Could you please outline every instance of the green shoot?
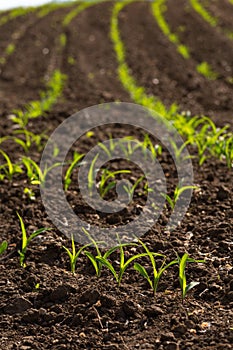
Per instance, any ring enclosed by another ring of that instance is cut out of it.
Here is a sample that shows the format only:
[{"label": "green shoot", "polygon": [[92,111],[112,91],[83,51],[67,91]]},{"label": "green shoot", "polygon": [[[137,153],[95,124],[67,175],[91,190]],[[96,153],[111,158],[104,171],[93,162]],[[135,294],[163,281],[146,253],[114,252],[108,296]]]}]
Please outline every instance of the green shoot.
[{"label": "green shoot", "polygon": [[28,157],[24,157],[23,156],[22,161],[25,166],[27,170],[27,175],[29,179],[31,184],[35,185],[39,185],[44,183],[46,177],[49,171],[53,170],[52,169],[61,165],[61,163],[56,163],[49,167],[46,167],[43,172],[35,161]]},{"label": "green shoot", "polygon": [[39,100],[32,101],[25,106],[25,111],[20,110],[13,110],[14,116],[10,119],[24,129],[27,124],[29,119],[39,117],[43,115],[43,113],[49,111],[57,100],[61,95],[62,91],[66,78],[67,77],[58,70],[55,70],[52,75],[46,86],[46,91],[41,92],[40,95],[41,99]]},{"label": "green shoot", "polygon": [[88,188],[91,196],[92,194],[93,187],[95,184],[95,175],[96,173],[94,169],[95,165],[96,162],[99,155],[100,154],[96,154],[96,155],[92,161],[89,169],[88,176]]},{"label": "green shoot", "polygon": [[225,138],[224,143],[223,151],[222,153],[226,160],[227,164],[229,168],[233,167],[233,136],[231,135],[230,134],[228,139]]},{"label": "green shoot", "polygon": [[37,291],[40,287],[40,283],[36,283],[35,286],[35,290]]},{"label": "green shoot", "polygon": [[144,152],[145,156],[145,158],[147,158],[147,154],[146,150],[149,149],[151,155],[152,161],[156,158],[157,158],[157,156],[162,154],[162,146],[160,145],[153,145],[153,144],[148,134],[146,134],[145,133],[143,142],[141,146]]},{"label": "green shoot", "polygon": [[107,268],[109,269],[109,270],[113,275],[115,279],[118,284],[118,286],[120,286],[124,273],[131,263],[137,259],[147,256],[147,253],[140,253],[135,255],[131,257],[126,261],[125,260],[125,256],[124,247],[134,245],[138,245],[135,243],[129,243],[123,244],[119,243],[119,245],[114,248],[114,251],[119,249],[120,253],[120,262],[119,271],[117,272],[114,267],[112,263],[107,259],[109,255],[107,256],[97,256],[96,259],[99,262]]},{"label": "green shoot", "polygon": [[169,140],[174,152],[176,161],[183,161],[187,159],[188,159],[195,157],[190,155],[186,156],[181,155],[186,148],[187,146],[188,145],[192,143],[191,139],[188,140],[182,143],[182,144],[179,148],[177,145],[175,141],[171,139]]},{"label": "green shoot", "polygon": [[67,61],[69,64],[70,65],[74,65],[75,63],[75,58],[71,56],[68,56]]},{"label": "green shoot", "polygon": [[22,147],[26,154],[27,153],[28,153],[32,145],[34,144],[37,146],[37,150],[40,151],[43,149],[43,140],[46,139],[47,139],[47,137],[44,133],[40,134],[35,134],[25,129],[14,130],[14,134],[21,135],[23,135],[24,139],[17,137],[13,137],[13,140]]},{"label": "green shoot", "polygon": [[166,5],[165,7],[166,0],[157,0],[152,3],[152,10],[153,14],[156,19],[159,26],[165,36],[167,36],[170,41],[171,42],[176,45],[177,49],[178,52],[186,59],[190,58],[190,55],[189,50],[185,45],[181,44],[179,38],[177,34],[171,32],[170,28],[164,16],[164,12],[166,11]]},{"label": "green shoot", "polygon": [[72,10],[65,16],[63,21],[62,24],[65,27],[67,27],[78,14],[90,6],[96,3],[98,1],[91,1],[89,2],[85,2],[81,4],[80,4],[75,8]]},{"label": "green shoot", "polygon": [[[130,71],[125,59],[125,48],[120,36],[118,21],[118,16],[121,10],[127,5],[133,1],[117,2],[114,7],[112,15],[110,32],[110,36],[113,43],[118,63],[118,75],[121,82],[124,87],[130,94],[134,102],[135,102],[151,109],[161,114],[162,115],[166,115],[170,113],[159,99],[152,96],[147,96],[144,87],[138,86]],[[176,109],[175,105],[172,105],[171,111]]]},{"label": "green shoot", "polygon": [[189,185],[190,186],[185,186],[181,187],[179,184],[175,189],[174,191],[173,198],[168,195],[169,194],[161,193],[161,194],[167,201],[171,208],[173,210],[176,204],[176,203],[180,197],[183,192],[189,190],[195,189],[199,188],[197,186],[193,186]]},{"label": "green shoot", "polygon": [[[141,143],[136,140],[134,140],[131,136],[127,136],[122,139],[121,140],[119,143],[120,148],[123,150],[125,157],[129,158],[138,148],[142,147]],[[132,145],[132,140],[135,144],[135,141],[137,141],[137,143],[133,148]],[[127,140],[127,147],[125,144]]]},{"label": "green shoot", "polygon": [[[166,256],[162,254],[151,252],[146,245],[140,239],[139,242],[142,246],[146,252],[146,254],[149,258],[153,269],[153,278],[152,280],[146,270],[141,264],[137,263],[134,264],[134,269],[140,273],[147,281],[152,289],[155,295],[157,290],[159,281],[166,269],[175,264],[177,264],[177,260],[172,261],[166,265],[165,266],[166,260]],[[159,270],[158,270],[156,266],[155,257],[161,257],[163,258],[163,262]]]},{"label": "green shoot", "polygon": [[[147,254],[138,254],[131,258],[127,261],[125,263],[124,251],[123,247],[129,246],[133,246],[131,245],[137,246],[137,244],[135,243],[122,243],[124,244],[119,243],[119,245],[113,247],[108,250],[103,254],[102,253],[99,248],[98,244],[90,235],[87,231],[83,228],[84,233],[87,235],[93,244],[96,250],[97,255],[96,256],[91,253],[88,251],[84,251],[84,253],[88,258],[91,262],[95,270],[97,277],[100,277],[103,265],[108,268],[115,278],[118,284],[119,285],[120,285],[122,277],[126,269],[133,260],[142,256],[144,256]],[[110,255],[118,249],[120,250],[120,269],[119,273],[117,273],[111,262],[108,259]]]},{"label": "green shoot", "polygon": [[4,253],[7,249],[8,245],[8,242],[7,241],[3,241],[0,245],[0,255]]},{"label": "green shoot", "polygon": [[82,247],[77,251],[76,250],[73,234],[71,237],[72,246],[72,250],[70,251],[67,247],[63,246],[63,247],[67,253],[69,257],[70,261],[71,272],[74,274],[75,274],[75,272],[77,260],[82,251],[87,248],[91,244],[87,244]]},{"label": "green shoot", "polygon": [[111,172],[110,170],[106,169],[105,169],[102,171],[101,178],[99,185],[99,188],[100,194],[103,199],[106,194],[107,194],[109,190],[115,187],[116,183],[116,181],[111,181],[111,182],[107,184],[107,181],[112,178],[113,179],[115,179],[115,176],[119,174],[128,174],[132,172],[129,170],[120,170]]},{"label": "green shoot", "polygon": [[213,70],[211,66],[205,61],[203,62],[201,62],[196,68],[198,72],[210,80],[216,80],[218,78],[219,74]]},{"label": "green shoot", "polygon": [[141,177],[137,179],[135,183],[130,187],[129,185],[125,185],[123,186],[124,190],[128,193],[130,201],[132,201],[134,193],[139,184],[143,181],[144,177],[145,176],[141,176]]},{"label": "green shoot", "polygon": [[67,42],[67,38],[65,33],[61,33],[59,38],[61,47],[64,48],[65,47]]},{"label": "green shoot", "polygon": [[65,191],[67,191],[71,183],[71,177],[74,169],[78,164],[82,158],[83,158],[84,154],[80,154],[76,152],[74,152],[73,156],[73,160],[70,165],[66,172],[64,179],[64,187]]},{"label": "green shoot", "polygon": [[7,15],[1,17],[0,20],[0,26],[4,25],[4,24],[13,19],[17,17],[22,16],[26,14],[30,13],[36,10],[36,7],[29,7],[25,8],[22,7],[11,10]]},{"label": "green shoot", "polygon": [[6,161],[6,163],[0,166],[0,170],[2,169],[4,172],[4,174],[1,174],[1,179],[4,179],[5,175],[7,177],[9,181],[12,181],[13,175],[15,175],[17,173],[21,173],[23,172],[20,166],[16,164],[13,164],[10,158],[7,154],[7,153],[0,149],[0,154],[2,154],[2,155]]},{"label": "green shoot", "polygon": [[103,150],[107,155],[109,157],[113,156],[112,155],[112,153],[118,144],[114,139],[113,139],[111,134],[109,134],[109,147],[107,147],[104,143],[100,142],[98,144],[99,147],[103,149]]},{"label": "green shoot", "polygon": [[65,1],[67,2],[57,3],[49,3],[38,7],[37,17],[38,16],[40,18],[47,16],[50,13],[60,8],[64,8],[63,7],[67,8],[74,5],[74,3],[73,2]]},{"label": "green shoot", "polygon": [[20,216],[18,212],[17,211],[17,215],[20,221],[20,225],[21,229],[22,239],[21,250],[18,250],[18,251],[20,258],[20,265],[21,267],[25,267],[26,266],[25,261],[26,253],[28,246],[32,239],[33,239],[39,235],[46,231],[51,230],[50,228],[41,228],[32,233],[29,237],[27,237],[26,228],[25,230],[25,225],[21,216]]},{"label": "green shoot", "polygon": [[217,18],[214,17],[210,15],[210,14],[203,6],[200,2],[199,0],[190,0],[192,6],[195,11],[208,23],[213,27],[215,27],[218,23],[218,22]]},{"label": "green shoot", "polygon": [[15,45],[11,43],[12,44],[9,44],[5,50],[7,56],[10,56],[15,50]]},{"label": "green shoot", "polygon": [[32,189],[28,188],[24,188],[24,189],[23,193],[27,195],[30,200],[33,201],[36,199],[35,194]]},{"label": "green shoot", "polygon": [[177,261],[179,265],[179,281],[181,289],[182,295],[182,299],[183,301],[185,297],[187,293],[187,292],[197,285],[200,283],[198,282],[194,282],[194,281],[187,284],[186,275],[185,271],[187,262],[198,263],[203,263],[206,261],[202,260],[197,260],[190,258],[189,257],[187,253],[186,253],[180,258],[178,254],[177,255]]},{"label": "green shoot", "polygon": [[88,251],[84,251],[84,253],[88,258],[92,264],[95,270],[97,278],[98,277],[100,277],[102,268],[102,263],[97,260],[97,257],[106,258],[114,252],[117,248],[118,247],[114,247],[109,250],[103,255],[102,254],[99,248],[98,244],[91,236],[88,231],[87,231],[83,228],[82,227],[83,232],[87,235],[89,239],[94,246],[97,253],[97,255],[96,256],[92,254],[92,253]]}]

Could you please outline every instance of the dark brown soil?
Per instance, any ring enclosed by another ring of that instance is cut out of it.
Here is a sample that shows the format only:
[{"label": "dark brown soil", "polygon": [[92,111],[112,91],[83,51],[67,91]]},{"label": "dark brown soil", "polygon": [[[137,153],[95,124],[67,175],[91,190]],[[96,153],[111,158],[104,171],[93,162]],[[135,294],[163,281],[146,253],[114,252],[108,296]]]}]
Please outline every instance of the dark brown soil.
[{"label": "dark brown soil", "polygon": [[[109,36],[109,33],[112,3],[103,3],[85,10],[73,20],[67,31],[68,42],[67,47],[67,53],[64,59],[63,71],[70,76],[64,95],[67,100],[75,106],[74,112],[85,107],[104,102],[109,102],[117,100],[128,102],[129,98],[127,93],[123,88],[120,83],[117,76],[117,66],[116,59]],[[75,61],[74,65],[69,64],[66,57],[72,57]],[[102,15],[103,11],[106,15]],[[73,44],[77,41],[76,45]]]},{"label": "dark brown soil", "polygon": [[1,79],[0,83],[2,108],[7,108],[0,111],[3,113],[11,108],[21,107],[33,99],[38,99],[40,91],[44,89],[45,83],[54,69],[60,67],[60,62],[61,58],[57,53],[59,42],[59,36],[62,31],[61,21],[70,9],[55,10],[47,16],[39,18],[34,14],[30,15],[28,21],[23,22],[21,27],[20,19],[17,27],[17,19],[15,19],[12,26],[12,21],[9,21],[9,29],[7,22],[3,27],[2,33],[11,33],[11,36],[8,35],[8,41],[16,36],[15,44],[16,48],[12,55],[9,56],[5,65],[1,69]]},{"label": "dark brown soil", "polygon": [[[195,191],[188,211],[180,225],[172,232],[165,231],[170,210],[165,210],[153,228],[144,235],[143,240],[152,251],[165,254],[171,260],[187,251],[191,257],[206,259],[206,264],[189,264],[187,271],[187,280],[201,282],[187,296],[182,304],[179,286],[177,267],[171,268],[162,279],[155,298],[146,282],[130,266],[123,279],[119,288],[111,275],[105,268],[99,280],[85,255],[81,255],[77,262],[77,273],[73,276],[69,271],[69,260],[62,246],[71,247],[71,242],[53,226],[43,207],[38,186],[29,186],[24,174],[10,182],[4,179],[0,188],[0,241],[6,240],[10,243],[7,252],[0,257],[0,349],[108,349],[183,350],[192,349],[223,350],[232,348],[233,336],[233,269],[232,264],[233,192],[232,170],[227,168],[224,162],[210,158],[201,167],[193,160],[195,184],[200,186],[200,191]],[[27,17],[24,22],[20,17],[4,25],[0,30],[1,51],[10,43],[12,33],[25,24],[29,28],[16,43],[16,50],[3,67],[0,77],[1,102],[0,137],[12,133],[13,124],[7,116],[16,108],[39,96],[39,90],[44,88],[43,77],[56,67],[66,74],[68,78],[62,97],[50,112],[30,122],[30,130],[50,133],[66,118],[76,111],[95,104],[119,100],[125,102],[130,100],[129,94],[123,88],[117,76],[117,62],[109,34],[112,3],[107,2],[92,7],[79,14],[65,30],[67,37],[67,48],[59,55],[59,35],[63,30],[60,22],[68,10],[59,10],[39,20],[34,14]],[[166,16],[172,29],[176,32],[177,26],[186,25],[186,30],[180,39],[192,49],[192,59],[184,60],[177,52],[175,46],[164,37],[151,14],[150,3],[140,2],[129,5],[120,14],[120,32],[126,48],[126,60],[138,84],[145,87],[147,93],[157,96],[168,106],[175,101],[185,110],[190,110],[192,114],[203,113],[212,117],[219,127],[232,122],[232,86],[224,81],[227,74],[223,68],[223,61],[232,64],[232,43],[216,30],[203,23],[191,9],[187,10],[187,4],[179,0],[175,6],[170,0]],[[137,214],[136,206],[143,206],[144,198],[139,197],[138,193],[129,207],[117,216],[98,215],[82,199],[74,181],[68,190],[67,199],[79,215],[96,224],[101,222],[110,227],[134,218]],[[88,139],[84,137],[72,148],[85,153],[98,142],[107,139],[110,132],[115,138],[130,135],[142,138],[142,130],[116,125],[96,129],[94,137]],[[31,242],[27,252],[26,267],[21,269],[17,251],[20,247],[21,239],[17,210],[23,218],[29,233],[41,227],[54,227],[50,231]],[[222,76],[216,81],[208,81],[195,71],[196,63],[205,60],[209,61],[214,67],[219,68]],[[176,170],[170,161],[169,155],[165,153],[159,160],[167,178],[169,192],[173,190],[177,180]],[[16,161],[23,155],[20,147],[9,141],[0,145]],[[124,161],[111,163],[113,169],[131,167],[135,179],[141,176],[141,170]],[[23,193],[25,187],[32,187],[37,198],[34,202]],[[34,146],[29,153],[34,160],[39,161],[41,155]],[[48,56],[42,54],[43,48],[49,48]],[[134,251],[128,247],[126,254],[130,257]],[[205,47],[199,41],[201,29]],[[149,262],[145,260],[146,269],[151,273]],[[118,254],[113,254],[113,261],[118,260]],[[158,86],[153,83],[154,79],[160,80]],[[220,16],[224,20],[223,8]]]},{"label": "dark brown soil", "polygon": [[[216,28],[211,27],[208,23],[204,21],[198,13],[194,11],[188,1],[182,0],[177,0],[175,7],[173,2],[168,0],[168,5],[167,18],[173,31],[178,32],[181,25],[185,30],[180,31],[179,35],[182,42],[190,48],[192,55],[197,62],[207,61],[213,67],[216,72],[219,72],[222,78],[231,77],[233,69],[232,64],[232,56],[233,52],[232,41],[221,31]],[[178,6],[181,11],[176,11]],[[195,27],[195,31],[191,30]]]},{"label": "dark brown soil", "polygon": [[217,18],[218,24],[223,30],[232,31],[233,31],[232,14],[232,9],[233,5],[231,4],[229,0],[224,0],[222,1],[209,1],[208,6],[208,10],[213,16]]},{"label": "dark brown soil", "polygon": [[[140,2],[126,7],[122,12],[120,19],[120,27],[123,40],[126,46],[127,54],[127,61],[134,75],[137,79],[139,85],[145,86],[148,93],[158,96],[168,106],[175,101],[185,110],[189,110],[193,113],[211,115],[215,121],[220,119],[223,124],[231,121],[232,101],[232,86],[224,81],[220,79],[211,82],[196,72],[195,68],[197,64],[195,53],[191,46],[192,59],[186,60],[176,51],[175,47],[162,33],[151,13],[150,4]],[[180,11],[178,11],[174,1],[168,8],[167,14],[171,14],[168,18],[168,22],[173,30],[178,30],[173,25],[175,18],[179,16],[182,21],[185,21],[185,13],[181,14],[184,4],[179,5]],[[219,54],[217,59],[215,54],[209,50],[209,60],[207,54],[202,60],[219,62]],[[181,42],[189,46],[188,35],[184,34],[184,39],[180,34]],[[222,47],[219,51],[228,53],[225,47],[219,40],[217,47]],[[202,47],[197,44],[196,50],[202,51]],[[208,27],[209,35],[214,36],[211,33],[213,29]],[[159,83],[153,84],[154,79],[158,79]],[[196,28],[198,23],[194,23],[192,28]],[[128,26],[129,21],[133,26]],[[193,43],[194,38],[190,39]],[[178,24],[183,25],[183,22]]]}]

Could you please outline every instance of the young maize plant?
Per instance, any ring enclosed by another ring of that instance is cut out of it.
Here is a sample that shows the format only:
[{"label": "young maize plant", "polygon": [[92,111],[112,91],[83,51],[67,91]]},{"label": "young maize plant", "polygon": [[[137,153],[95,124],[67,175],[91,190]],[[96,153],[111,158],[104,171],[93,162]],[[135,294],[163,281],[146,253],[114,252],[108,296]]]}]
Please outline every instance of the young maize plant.
[{"label": "young maize plant", "polygon": [[41,228],[35,231],[28,237],[27,238],[27,234],[24,222],[22,218],[17,211],[17,215],[19,219],[20,223],[22,239],[21,248],[18,252],[20,257],[20,266],[22,267],[26,267],[25,261],[27,248],[30,242],[39,235],[47,231],[51,230],[51,228]]}]

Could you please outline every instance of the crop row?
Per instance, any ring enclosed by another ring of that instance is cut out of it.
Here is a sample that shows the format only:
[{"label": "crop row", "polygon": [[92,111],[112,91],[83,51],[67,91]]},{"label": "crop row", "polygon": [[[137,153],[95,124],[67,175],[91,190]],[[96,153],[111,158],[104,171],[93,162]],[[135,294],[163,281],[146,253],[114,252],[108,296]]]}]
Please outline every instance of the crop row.
[{"label": "crop row", "polygon": [[[191,58],[190,49],[185,45],[181,43],[178,34],[171,32],[169,25],[166,20],[164,15],[166,11],[166,4],[167,0],[159,0],[152,3],[152,11],[155,18],[160,28],[165,36],[177,47],[177,51],[186,59],[190,59]],[[208,79],[213,80],[217,79],[219,75],[217,72],[215,72],[209,63],[205,61],[204,61],[200,63],[196,66],[196,71]]]},{"label": "crop row", "polygon": [[[190,2],[194,10],[201,16],[203,20],[209,24],[211,26],[215,28],[216,26],[218,30],[222,30],[218,27],[218,18],[215,17],[210,14],[209,12],[203,5],[199,0],[190,0]],[[233,40],[233,32],[227,29],[224,29],[223,32],[230,40]]]},{"label": "crop row", "polygon": [[[233,136],[226,128],[218,129],[214,123],[207,117],[192,117],[178,112],[178,106],[172,105],[168,111],[159,99],[151,96],[147,96],[143,87],[138,86],[130,72],[125,59],[125,48],[120,36],[118,25],[118,14],[128,3],[117,3],[114,7],[112,16],[111,27],[111,36],[118,62],[118,70],[119,78],[125,88],[130,94],[133,101],[146,107],[157,113],[159,113],[172,122],[182,136],[185,136],[186,141],[180,149],[176,149],[175,143],[173,146],[176,157],[182,157],[183,147],[189,145],[197,147],[199,162],[201,166],[207,158],[211,156],[216,156],[226,162],[229,168],[232,167],[233,153]],[[6,136],[0,139],[0,145],[10,139],[22,147],[27,154],[34,144],[40,152],[43,148],[47,136],[43,133],[37,135],[28,130],[27,126],[29,119],[38,117],[51,109],[61,95],[66,78],[60,71],[56,70],[53,73],[47,85],[46,91],[41,93],[41,100],[32,101],[26,106],[24,110],[15,110],[11,118],[15,124],[16,129],[12,135]],[[39,183],[46,177],[36,162],[28,157],[23,157],[22,163],[13,164],[9,156],[1,148],[2,159],[6,162],[1,163],[1,180],[7,178],[10,180],[17,174],[22,174],[26,170],[31,184]],[[64,26],[68,25],[75,16],[90,5],[90,3],[85,3],[72,10],[65,18],[63,24]],[[67,190],[71,180],[72,172],[77,163],[77,158],[74,153],[73,160],[65,176],[65,187]],[[153,154],[158,145],[153,145],[149,139],[147,146]],[[66,37],[61,35],[60,40],[60,44],[63,49],[66,45]],[[112,181],[107,188],[113,187],[115,181]],[[106,193],[106,188],[101,186],[102,193]],[[103,176],[102,183],[106,183],[106,179]],[[113,175],[108,174],[109,178],[114,179]],[[145,142],[140,146],[145,148]],[[109,153],[112,150],[104,150]]]},{"label": "crop row", "polygon": [[[226,161],[228,167],[232,167],[233,153],[233,136],[226,128],[218,129],[214,123],[207,117],[192,117],[178,112],[178,105],[172,105],[168,111],[159,99],[152,96],[147,96],[143,87],[138,86],[127,65],[125,57],[125,48],[120,36],[118,24],[118,14],[128,3],[117,3],[114,7],[112,16],[111,27],[111,37],[118,62],[118,74],[123,86],[130,94],[133,101],[146,107],[162,115],[173,123],[181,135],[186,138],[185,146],[190,145],[197,147],[200,166],[209,156],[217,156],[218,158]],[[24,110],[15,110],[11,118],[17,128],[11,136],[3,137],[0,141],[2,143],[10,138],[22,147],[26,154],[34,143],[40,152],[43,149],[42,140],[47,138],[44,134],[36,135],[31,132],[27,129],[28,120],[32,118],[36,118],[42,115],[51,109],[61,95],[66,78],[59,70],[55,70],[52,75],[47,85],[46,91],[41,93],[41,100],[32,101],[26,106]],[[1,165],[2,174],[1,175],[2,180],[6,175],[10,180],[14,174],[23,172],[18,164],[12,164],[10,157],[1,150],[2,154],[7,162]],[[64,18],[63,25],[66,27],[75,16],[90,5],[90,3],[84,3],[74,9]],[[60,45],[64,49],[66,45],[66,38],[64,33],[60,37]],[[176,155],[181,155],[182,149],[174,149]],[[40,181],[39,174],[36,179]],[[41,174],[40,169],[36,173]],[[33,175],[34,178],[34,172],[30,171]],[[33,167],[39,169],[38,167]]]},{"label": "crop row", "polygon": [[133,101],[161,115],[165,118],[171,121],[180,134],[186,138],[186,145],[190,144],[197,147],[198,151],[200,166],[208,156],[216,156],[221,159],[225,159],[228,167],[232,167],[233,153],[233,133],[227,132],[228,126],[220,129],[207,117],[190,116],[179,112],[179,108],[175,103],[167,110],[162,101],[157,97],[147,95],[145,91],[144,87],[138,85],[131,73],[126,61],[126,57],[124,44],[121,39],[118,20],[118,15],[123,8],[132,1],[121,3],[117,3],[114,7],[112,16],[110,33],[118,63],[118,75],[121,82],[124,87],[129,93]]},{"label": "crop row", "polygon": [[[100,243],[102,246],[104,242],[98,242],[93,239],[89,232],[83,228],[83,232],[88,238],[90,242],[77,250],[74,241],[73,237],[71,237],[72,246],[71,251],[68,247],[63,246],[70,260],[70,268],[72,273],[75,274],[76,270],[77,259],[83,254],[88,258],[93,266],[97,277],[100,278],[103,267],[104,267],[112,274],[119,287],[122,281],[123,276],[132,263],[133,264],[133,268],[143,277],[145,278],[152,290],[155,297],[157,291],[160,279],[164,276],[166,276],[167,270],[172,266],[177,265],[179,273],[179,282],[181,290],[182,302],[189,291],[200,283],[193,281],[187,284],[186,273],[186,267],[187,263],[204,263],[204,260],[197,260],[190,258],[188,254],[184,253],[181,257],[177,254],[175,259],[167,263],[167,257],[163,254],[150,251],[146,244],[140,240],[130,243],[121,243],[118,236],[119,244],[107,250],[100,249]],[[30,242],[47,231],[52,230],[49,228],[40,228],[28,236],[26,230],[24,222],[21,216],[17,213],[20,222],[21,234],[21,247],[18,251],[20,267],[26,268],[26,253]],[[144,258],[147,258],[151,265],[152,269],[152,274],[148,273],[148,264],[146,264],[147,269],[141,263],[137,262]],[[0,255],[6,252],[8,245],[7,241],[3,241],[0,245]],[[114,259],[114,261],[111,260],[111,256],[118,251],[119,254],[119,260]],[[134,253],[128,258],[130,248]],[[143,250],[143,252],[136,253],[137,249]],[[92,251],[94,247],[95,253]],[[159,259],[159,265],[157,260],[157,259]],[[36,286],[38,290],[39,285]]]}]

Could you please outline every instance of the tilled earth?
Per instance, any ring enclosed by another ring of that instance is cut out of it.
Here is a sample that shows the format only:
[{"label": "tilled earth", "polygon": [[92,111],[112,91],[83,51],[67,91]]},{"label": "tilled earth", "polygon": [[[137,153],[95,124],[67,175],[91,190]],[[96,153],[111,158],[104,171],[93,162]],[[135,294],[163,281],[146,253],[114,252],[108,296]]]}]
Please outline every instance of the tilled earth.
[{"label": "tilled earth", "polygon": [[[144,235],[143,240],[152,251],[165,254],[171,260],[187,251],[192,258],[207,260],[205,264],[189,264],[187,271],[187,280],[201,282],[187,296],[182,304],[177,267],[172,268],[163,276],[155,298],[146,281],[134,271],[132,264],[127,271],[119,288],[111,274],[104,269],[100,278],[96,278],[93,267],[83,254],[78,258],[76,275],[69,273],[69,260],[62,246],[71,247],[70,241],[53,226],[42,204],[39,187],[33,186],[36,200],[32,202],[22,190],[30,185],[23,174],[11,181],[4,180],[0,185],[0,203],[1,240],[9,241],[8,251],[0,257],[0,349],[7,349],[160,349],[171,350],[202,349],[223,350],[232,348],[233,338],[233,276],[232,253],[233,211],[233,192],[232,170],[227,168],[224,162],[210,158],[200,167],[194,157],[194,184],[201,188],[194,191],[191,203],[187,213],[180,225],[172,232],[165,230],[170,213],[165,209],[157,223]],[[37,17],[36,12],[12,20],[1,26],[0,35],[0,47],[2,53],[10,42],[14,42],[15,50],[0,67],[0,137],[11,134],[13,126],[9,116],[15,108],[21,108],[30,101],[39,98],[39,92],[44,89],[44,81],[56,67],[68,77],[61,98],[51,110],[39,118],[30,121],[30,130],[34,132],[46,131],[48,135],[66,118],[76,111],[99,103],[116,101],[133,102],[129,94],[122,86],[117,74],[117,62],[109,33],[113,2],[107,2],[89,7],[75,17],[68,27],[62,28],[61,21],[72,8],[59,9],[42,18]],[[191,58],[185,61],[177,52],[175,47],[162,33],[153,17],[149,2],[136,2],[124,7],[119,16],[120,33],[126,49],[126,60],[137,83],[145,88],[147,93],[159,97],[167,107],[176,101],[183,111],[210,116],[220,128],[228,123],[232,130],[232,86],[226,78],[233,77],[233,42],[223,34],[225,29],[233,30],[229,14],[233,7],[227,0],[210,2],[208,9],[211,14],[219,19],[219,26],[214,28],[205,23],[191,7],[188,1],[181,0],[173,1],[168,0],[165,15],[172,31],[179,33],[180,40],[190,48]],[[134,208],[143,207],[144,199],[137,196],[127,209],[118,215],[102,216],[91,209],[80,196],[74,181],[68,190],[67,198],[77,214],[93,223],[103,223],[108,226],[121,224],[136,217],[138,212]],[[142,137],[142,131],[131,128],[123,128],[116,124],[102,129],[97,127],[92,138],[82,138],[76,150],[85,153],[98,142],[107,139],[110,133],[115,137],[134,136]],[[21,269],[17,251],[20,247],[21,239],[17,211],[23,216],[28,233],[42,227],[53,227],[52,230],[32,241],[27,253],[26,267]],[[166,152],[159,159],[167,178],[169,191],[173,189],[177,180],[174,166]],[[219,74],[219,78],[213,82],[198,74],[195,67],[202,61],[208,61]],[[23,155],[21,149],[11,142],[5,142],[5,149],[15,162]],[[64,30],[67,38],[66,48],[62,51],[59,47],[59,36]],[[113,170],[129,167],[126,161],[111,164]],[[33,159],[39,161],[41,154],[33,147],[29,153]],[[140,169],[131,165],[135,180],[142,175]],[[135,253],[134,247],[125,250],[128,257]],[[119,255],[114,253],[111,260],[118,261]],[[151,273],[149,262],[145,259],[146,269]],[[73,64],[67,63],[70,56]]]}]

